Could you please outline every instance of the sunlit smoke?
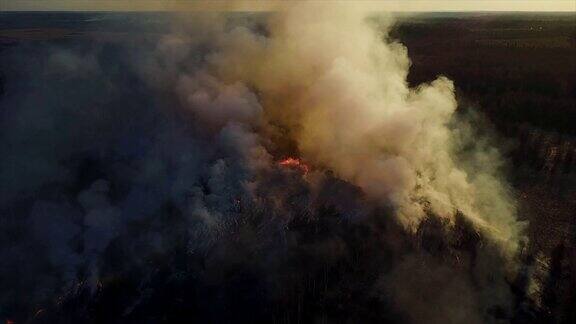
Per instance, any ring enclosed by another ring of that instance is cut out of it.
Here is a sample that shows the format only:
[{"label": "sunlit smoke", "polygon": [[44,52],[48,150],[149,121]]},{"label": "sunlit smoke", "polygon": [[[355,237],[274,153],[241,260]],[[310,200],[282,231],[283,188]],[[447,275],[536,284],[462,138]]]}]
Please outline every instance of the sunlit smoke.
[{"label": "sunlit smoke", "polygon": [[338,177],[361,187],[370,199],[395,209],[398,221],[411,231],[415,230],[424,218],[434,215],[453,222],[457,213],[462,213],[486,234],[501,243],[506,250],[514,251],[522,237],[522,224],[516,221],[516,207],[508,186],[501,179],[501,159],[494,148],[476,144],[472,128],[467,120],[458,120],[456,114],[457,104],[452,81],[442,76],[431,82],[412,88],[406,82],[410,64],[406,48],[388,35],[392,21],[390,17],[376,15],[350,3],[332,5],[329,9],[317,3],[297,2],[288,9],[271,15],[268,20],[269,38],[242,27],[215,35],[220,50],[209,57],[212,71],[226,84],[244,84],[256,88],[263,111],[264,125],[275,125],[286,131],[280,141],[294,141],[301,156],[312,165],[332,170]]},{"label": "sunlit smoke", "polygon": [[[239,273],[252,275],[274,301],[291,295],[283,290],[308,285],[310,277],[320,273],[327,287],[335,277],[334,289],[343,300],[350,300],[349,289],[361,295],[383,294],[385,302],[391,300],[415,322],[473,322],[495,304],[505,308],[511,299],[501,268],[500,249],[512,256],[523,236],[513,196],[502,176],[503,161],[488,140],[477,136],[473,119],[459,115],[454,83],[445,76],[413,88],[406,83],[410,65],[408,49],[388,35],[394,19],[366,11],[350,0],[328,7],[324,1],[309,2],[293,1],[276,13],[232,16],[213,14],[177,20],[174,32],[160,37],[153,49],[123,49],[121,66],[132,74],[102,69],[116,51],[92,53],[59,51],[48,60],[46,76],[30,72],[46,85],[23,95],[17,109],[8,109],[6,148],[23,147],[8,160],[7,173],[18,163],[20,173],[0,201],[15,200],[22,192],[42,195],[30,200],[27,218],[14,217],[28,229],[14,249],[7,249],[6,260],[21,260],[22,252],[42,248],[42,260],[58,275],[41,277],[43,270],[32,263],[21,268],[28,272],[27,290],[38,292],[31,300],[43,299],[48,286],[56,291],[80,278],[97,291],[101,281],[126,273],[142,287],[153,284],[159,263],[185,258],[183,276],[176,264],[174,281],[184,277],[211,288],[225,286]],[[82,93],[61,101],[76,84],[97,94],[92,97]],[[1,302],[9,303],[24,290],[15,285]],[[319,294],[315,282],[310,290],[296,292],[299,310],[301,296]],[[47,109],[37,109],[34,98],[49,98]],[[22,120],[33,134],[50,134],[30,139],[22,126]],[[142,297],[141,308],[155,300]],[[9,268],[1,273],[21,277]],[[135,277],[129,269],[141,269]],[[349,274],[355,287],[348,287]]]}]

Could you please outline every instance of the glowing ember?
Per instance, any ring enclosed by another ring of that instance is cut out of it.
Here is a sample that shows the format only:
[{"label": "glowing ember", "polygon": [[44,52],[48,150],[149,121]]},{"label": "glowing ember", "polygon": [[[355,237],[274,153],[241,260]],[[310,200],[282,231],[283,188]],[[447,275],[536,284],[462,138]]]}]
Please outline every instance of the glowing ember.
[{"label": "glowing ember", "polygon": [[309,167],[299,159],[290,157],[283,160],[279,161],[279,164],[286,167],[295,168],[301,170],[306,175],[309,171]]}]

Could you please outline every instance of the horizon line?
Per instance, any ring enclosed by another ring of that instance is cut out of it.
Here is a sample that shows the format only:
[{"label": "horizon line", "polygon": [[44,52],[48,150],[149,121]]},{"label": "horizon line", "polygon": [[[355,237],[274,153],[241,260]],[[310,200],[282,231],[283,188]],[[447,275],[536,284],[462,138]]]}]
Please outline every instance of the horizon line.
[{"label": "horizon line", "polygon": [[[243,0],[239,1],[219,0],[168,0],[164,1],[148,0],[101,0],[97,1],[83,0],[45,0],[41,1],[27,0],[3,0],[0,6],[0,12],[28,11],[51,12],[190,12],[198,11],[245,12],[270,12],[286,10],[295,4],[305,1],[285,0]],[[566,12],[576,13],[576,1],[570,0],[549,0],[505,1],[496,0],[470,1],[436,0],[432,1],[414,0],[388,0],[384,1],[362,0],[351,2],[344,0],[310,0],[306,2],[324,6],[359,6],[371,11],[390,12],[409,12],[413,13],[426,12]]]}]

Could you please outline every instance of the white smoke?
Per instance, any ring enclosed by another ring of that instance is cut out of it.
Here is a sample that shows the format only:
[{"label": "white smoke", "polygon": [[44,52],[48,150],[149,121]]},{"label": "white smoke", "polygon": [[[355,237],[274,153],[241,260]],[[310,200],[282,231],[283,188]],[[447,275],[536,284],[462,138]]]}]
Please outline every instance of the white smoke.
[{"label": "white smoke", "polygon": [[[491,303],[507,305],[509,295],[500,263],[480,254],[487,248],[475,243],[462,247],[456,229],[451,238],[449,228],[433,237],[443,244],[452,244],[462,251],[441,250],[427,268],[409,259],[390,266],[409,250],[404,230],[415,232],[432,219],[456,226],[462,215],[480,232],[497,242],[505,252],[514,252],[523,228],[516,219],[515,203],[499,172],[502,162],[496,149],[477,138],[474,123],[458,116],[453,83],[444,77],[411,89],[406,80],[410,66],[407,48],[388,36],[393,20],[367,12],[346,1],[337,6],[300,2],[283,10],[253,20],[212,15],[177,22],[177,31],[159,41],[154,51],[140,51],[133,61],[120,64],[134,68],[138,77],[124,79],[123,74],[100,70],[97,64],[84,69],[79,62],[107,62],[106,58],[59,55],[50,60],[63,75],[73,75],[66,84],[74,88],[84,78],[103,82],[95,92],[92,83],[85,83],[90,95],[70,96],[67,87],[46,86],[41,95],[54,100],[54,108],[36,110],[37,101],[10,111],[16,121],[31,120],[26,132],[16,127],[10,133],[13,143],[24,143],[36,123],[54,137],[39,136],[33,146],[25,146],[16,154],[23,179],[40,165],[27,150],[43,157],[42,167],[50,169],[44,177],[34,176],[30,190],[16,180],[8,193],[26,191],[31,197],[42,184],[56,193],[48,196],[60,203],[34,202],[30,216],[33,235],[48,251],[46,256],[69,282],[85,266],[92,277],[115,273],[108,258],[121,247],[124,267],[135,264],[145,267],[146,255],[161,252],[169,256],[183,231],[190,253],[203,253],[209,268],[192,275],[228,270],[235,273],[239,263],[277,285],[279,295],[293,285],[292,274],[305,276],[328,263],[331,267],[363,252],[362,265],[373,265],[355,274],[369,282],[380,275],[391,278],[384,285],[405,312],[413,312],[413,321],[472,321],[484,315]],[[62,163],[86,155],[103,164],[100,173],[78,182],[81,172]],[[299,172],[282,169],[272,161],[295,154],[313,169],[304,179]],[[448,264],[439,266],[446,254],[459,253],[469,258],[473,274]],[[419,299],[420,288],[432,282],[425,292],[439,301],[433,304]],[[403,231],[389,224],[384,211],[392,210]],[[16,260],[21,250],[11,248],[6,258]],[[77,110],[83,113],[72,126],[67,123]],[[422,277],[411,288],[406,275]],[[59,188],[48,183],[53,177],[66,185]],[[362,279],[358,286],[363,293],[370,284]],[[291,228],[293,218],[308,226]],[[69,102],[61,108],[60,96],[68,96]],[[44,118],[59,127],[43,126]],[[28,247],[26,238],[21,240],[22,252]],[[58,287],[55,278],[45,286]],[[308,255],[312,264],[299,262]],[[94,104],[94,110],[76,109]],[[132,100],[117,96],[128,93]],[[123,100],[107,102],[107,97]]]},{"label": "white smoke", "polygon": [[[431,214],[453,222],[456,214],[461,212],[483,232],[502,244],[505,250],[514,251],[522,235],[522,225],[516,219],[516,208],[510,191],[500,176],[501,160],[496,150],[484,145],[474,145],[475,138],[468,121],[456,121],[457,104],[452,81],[443,77],[414,88],[409,87],[406,80],[410,65],[406,47],[388,37],[392,22],[390,17],[376,16],[350,3],[330,5],[298,1],[287,9],[272,14],[266,22],[270,35],[266,37],[243,26],[234,28],[212,27],[213,39],[219,50],[209,55],[210,71],[221,83],[203,75],[182,79],[179,89],[198,117],[208,125],[223,125],[231,120],[251,125],[261,113],[266,128],[260,133],[265,137],[280,127],[289,141],[295,141],[301,157],[313,165],[333,170],[338,177],[360,186],[371,199],[394,208],[398,219],[408,230],[415,230],[423,219]],[[255,88],[260,100],[260,106],[247,88]],[[472,146],[474,151],[463,154],[461,148]],[[210,95],[209,88],[219,88],[219,94]],[[211,86],[197,86],[202,82]]]}]

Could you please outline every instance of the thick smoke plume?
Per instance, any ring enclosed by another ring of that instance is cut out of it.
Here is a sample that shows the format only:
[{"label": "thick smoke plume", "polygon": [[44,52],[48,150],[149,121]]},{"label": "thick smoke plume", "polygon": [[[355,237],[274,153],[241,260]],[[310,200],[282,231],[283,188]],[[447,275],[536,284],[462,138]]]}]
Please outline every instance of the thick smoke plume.
[{"label": "thick smoke plume", "polygon": [[503,163],[488,139],[477,137],[473,120],[458,114],[453,83],[445,77],[413,88],[406,81],[410,65],[406,47],[389,37],[392,19],[367,12],[347,1],[334,6],[296,2],[277,12],[251,15],[210,14],[181,16],[167,32],[130,40],[75,43],[66,47],[19,47],[6,55],[7,93],[2,99],[0,150],[0,205],[2,214],[0,250],[0,317],[46,322],[173,322],[189,319],[205,322],[289,322],[371,322],[490,323],[513,319],[515,309],[507,269],[522,238],[522,226],[516,219],[513,198],[501,176]]},{"label": "thick smoke plume", "polygon": [[[352,4],[328,6],[299,3],[273,15],[268,22],[268,37],[242,27],[214,36],[221,50],[209,57],[210,69],[226,84],[209,105],[205,101],[209,96],[206,89],[197,90],[194,83],[205,78],[202,74],[181,80],[182,94],[208,126],[231,121],[254,123],[261,112],[263,127],[282,141],[293,141],[300,156],[315,166],[332,170],[340,178],[359,186],[370,198],[393,208],[399,221],[411,230],[415,230],[423,219],[431,214],[447,219],[453,225],[456,213],[462,213],[482,231],[501,243],[507,249],[514,251],[521,236],[521,226],[516,220],[515,204],[507,187],[499,175],[501,164],[498,154],[493,149],[474,144],[475,140],[465,121],[454,122],[457,105],[453,83],[443,76],[429,83],[410,88],[406,80],[410,64],[406,48],[388,37],[391,24],[390,17],[376,17]],[[254,87],[261,101],[261,108],[245,86]]]}]

